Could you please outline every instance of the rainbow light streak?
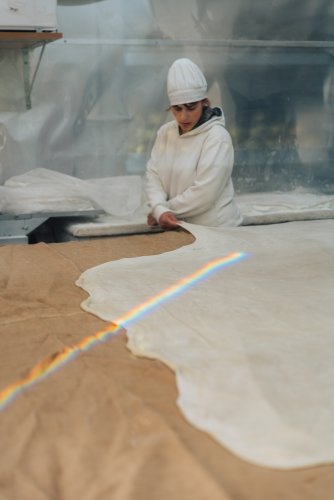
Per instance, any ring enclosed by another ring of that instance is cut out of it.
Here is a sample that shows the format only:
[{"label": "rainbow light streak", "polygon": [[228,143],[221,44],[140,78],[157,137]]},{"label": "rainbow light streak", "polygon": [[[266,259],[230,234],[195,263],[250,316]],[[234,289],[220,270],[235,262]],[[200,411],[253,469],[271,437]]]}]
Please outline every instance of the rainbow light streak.
[{"label": "rainbow light streak", "polygon": [[164,289],[159,293],[129,311],[115,320],[115,324],[109,323],[106,328],[86,337],[76,344],[71,347],[67,347],[43,360],[39,363],[29,372],[27,376],[8,386],[0,392],[0,411],[4,410],[19,394],[35,385],[74,359],[81,353],[89,350],[100,342],[104,342],[110,338],[120,334],[125,331],[124,328],[150,312],[164,302],[173,298],[183,293],[192,286],[207,278],[216,271],[233,264],[247,257],[248,254],[241,252],[234,252],[225,257],[215,259],[206,264],[193,273],[183,278],[174,284]]}]

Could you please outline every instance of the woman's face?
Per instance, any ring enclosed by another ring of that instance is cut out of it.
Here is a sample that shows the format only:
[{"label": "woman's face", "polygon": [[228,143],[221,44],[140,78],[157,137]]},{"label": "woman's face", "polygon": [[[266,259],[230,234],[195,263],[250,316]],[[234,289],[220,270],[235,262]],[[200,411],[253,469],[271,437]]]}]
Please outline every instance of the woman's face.
[{"label": "woman's face", "polygon": [[202,101],[199,101],[191,103],[176,105],[172,105],[170,109],[180,128],[182,133],[188,132],[193,129],[201,117],[204,105]]}]

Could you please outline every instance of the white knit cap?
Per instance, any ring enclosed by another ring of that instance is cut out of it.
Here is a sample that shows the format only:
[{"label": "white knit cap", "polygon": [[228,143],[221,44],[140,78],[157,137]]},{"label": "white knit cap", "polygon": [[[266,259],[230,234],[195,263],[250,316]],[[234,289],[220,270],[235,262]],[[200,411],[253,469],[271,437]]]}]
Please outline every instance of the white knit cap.
[{"label": "white knit cap", "polygon": [[167,82],[167,91],[171,106],[172,105],[176,105],[199,101],[207,97],[207,82],[202,72],[198,66],[189,59],[185,58],[175,60],[168,71]]}]

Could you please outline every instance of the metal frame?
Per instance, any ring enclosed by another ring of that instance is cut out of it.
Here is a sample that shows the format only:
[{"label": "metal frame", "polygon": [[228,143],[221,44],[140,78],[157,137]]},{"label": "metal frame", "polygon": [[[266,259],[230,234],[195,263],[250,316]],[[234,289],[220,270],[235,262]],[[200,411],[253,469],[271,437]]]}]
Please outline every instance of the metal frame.
[{"label": "metal frame", "polygon": [[46,221],[51,218],[64,217],[80,217],[87,216],[94,217],[105,212],[102,210],[85,210],[81,211],[57,212],[26,214],[0,214],[0,244],[6,244],[19,243],[28,244],[28,235]]},{"label": "metal frame", "polygon": [[26,47],[22,47],[23,73],[24,85],[25,93],[25,97],[26,109],[28,110],[32,108],[31,101],[31,95],[33,87],[39,67],[45,50],[46,42],[43,42],[42,46],[36,66],[30,83],[30,49]]}]

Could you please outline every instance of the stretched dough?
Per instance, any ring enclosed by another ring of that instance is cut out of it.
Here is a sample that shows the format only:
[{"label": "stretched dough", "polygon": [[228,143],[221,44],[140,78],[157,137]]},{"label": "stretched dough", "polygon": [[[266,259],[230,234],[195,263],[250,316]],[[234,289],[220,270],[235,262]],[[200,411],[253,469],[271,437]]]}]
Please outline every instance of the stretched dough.
[{"label": "stretched dough", "polygon": [[333,295],[334,285],[334,219],[249,227],[227,228],[222,231],[189,224],[183,226],[197,238],[193,244],[165,254],[110,262],[84,272],[77,283],[91,295],[83,304],[83,308],[108,321],[114,320],[209,261],[234,252],[248,252],[248,258],[218,271],[190,288],[184,293],[166,302],[127,326],[128,346],[137,355],[160,359],[175,371],[179,392],[178,405],[189,422],[212,435],[217,441],[242,458],[259,465],[278,468],[294,468],[332,462],[334,458],[334,364],[333,360],[334,342]]}]

